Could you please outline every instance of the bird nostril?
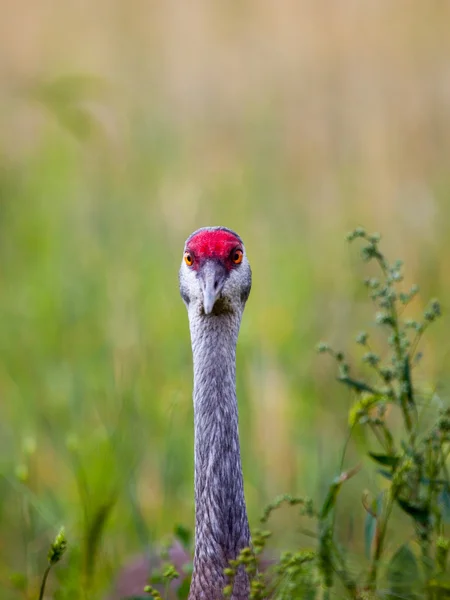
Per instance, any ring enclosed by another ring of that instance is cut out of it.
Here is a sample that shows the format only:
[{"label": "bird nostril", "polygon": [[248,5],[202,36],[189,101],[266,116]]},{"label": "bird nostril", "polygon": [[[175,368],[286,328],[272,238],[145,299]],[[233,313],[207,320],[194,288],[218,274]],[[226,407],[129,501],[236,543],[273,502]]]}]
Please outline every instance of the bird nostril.
[{"label": "bird nostril", "polygon": [[215,280],[214,285],[214,290],[217,291],[219,285],[219,281],[217,280]]}]

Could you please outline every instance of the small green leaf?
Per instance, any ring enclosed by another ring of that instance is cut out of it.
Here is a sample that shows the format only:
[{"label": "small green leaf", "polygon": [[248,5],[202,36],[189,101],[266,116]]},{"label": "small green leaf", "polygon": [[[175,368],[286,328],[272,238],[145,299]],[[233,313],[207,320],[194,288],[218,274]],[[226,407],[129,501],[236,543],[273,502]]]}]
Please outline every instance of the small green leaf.
[{"label": "small green leaf", "polygon": [[338,493],[342,484],[340,483],[333,483],[330,487],[324,502],[322,508],[320,515],[320,519],[324,519],[329,513],[335,505]]},{"label": "small green leaf", "polygon": [[364,529],[365,555],[367,559],[370,559],[373,540],[375,536],[377,528],[377,518],[370,513],[366,514]]},{"label": "small green leaf", "polygon": [[174,533],[175,535],[180,541],[185,548],[190,548],[190,547],[192,540],[192,534],[191,530],[183,526],[184,525],[177,524],[174,529]]},{"label": "small green leaf", "polygon": [[412,590],[418,591],[422,585],[420,578],[420,570],[415,556],[407,544],[400,547],[389,562],[389,566],[387,570],[387,578],[391,594],[396,597],[415,598],[416,596]]},{"label": "small green leaf", "polygon": [[400,498],[397,498],[397,502],[402,509],[416,521],[421,524],[427,524],[429,519],[430,513],[429,508],[427,507],[412,504]]},{"label": "small green leaf", "polygon": [[358,466],[348,471],[343,472],[337,477],[335,479],[330,486],[326,497],[321,510],[319,519],[323,520],[326,517],[335,505],[338,494],[343,483],[355,475],[359,470],[361,466]]},{"label": "small green leaf", "polygon": [[185,600],[188,598],[190,586],[190,578],[185,578],[182,582],[180,586],[178,588],[176,593],[179,600]]},{"label": "small green leaf", "polygon": [[368,452],[368,455],[376,462],[384,466],[388,466],[394,469],[396,468],[400,459],[399,457],[390,455],[379,454],[371,452]]},{"label": "small green leaf", "polygon": [[338,380],[358,392],[367,392],[373,394],[379,395],[376,390],[365,383],[361,381],[355,380],[347,376],[338,377]]}]

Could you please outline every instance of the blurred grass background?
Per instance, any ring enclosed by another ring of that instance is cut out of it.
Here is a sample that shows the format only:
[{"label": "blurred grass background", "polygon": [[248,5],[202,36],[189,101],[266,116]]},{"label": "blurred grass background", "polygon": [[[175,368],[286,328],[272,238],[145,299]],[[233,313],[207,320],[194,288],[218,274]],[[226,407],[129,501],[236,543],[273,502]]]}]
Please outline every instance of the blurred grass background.
[{"label": "blurred grass background", "polygon": [[[0,580],[3,598],[26,598],[43,567],[47,546],[61,523],[66,526],[73,553],[61,571],[61,598],[76,598],[80,569],[91,580],[92,598],[98,598],[125,559],[171,531],[175,522],[193,526],[193,437],[190,347],[186,311],[178,295],[177,271],[185,238],[200,225],[223,224],[236,230],[244,239],[253,269],[254,284],[243,322],[238,353],[238,388],[246,492],[252,524],[273,495],[287,491],[321,498],[325,484],[335,474],[346,435],[347,410],[352,398],[334,382],[334,365],[315,356],[314,347],[322,337],[344,348],[372,314],[360,281],[365,272],[343,240],[346,231],[359,224],[382,232],[389,255],[406,259],[409,282],[419,282],[424,295],[415,308],[434,294],[449,306],[450,196],[450,4],[436,1],[331,1],[153,2],[105,0],[92,3],[19,0],[2,6],[0,37]],[[425,383],[448,380],[448,319],[429,337],[422,376]],[[365,514],[342,515],[342,531],[357,554],[364,546],[358,527]],[[83,550],[103,523],[105,528],[95,565],[87,567]],[[287,514],[279,523],[281,544],[298,538]],[[378,480],[367,472],[358,475],[354,495],[365,486],[376,491]]]}]

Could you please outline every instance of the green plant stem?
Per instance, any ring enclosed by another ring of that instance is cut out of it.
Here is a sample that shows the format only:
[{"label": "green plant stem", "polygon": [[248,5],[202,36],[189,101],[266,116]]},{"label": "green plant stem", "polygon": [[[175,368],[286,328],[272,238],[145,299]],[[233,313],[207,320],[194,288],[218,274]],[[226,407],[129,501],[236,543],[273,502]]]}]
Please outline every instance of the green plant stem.
[{"label": "green plant stem", "polygon": [[393,438],[389,430],[386,426],[384,422],[381,426],[385,439],[386,443],[388,447],[388,454],[392,455],[395,454],[395,447]]},{"label": "green plant stem", "polygon": [[[400,342],[400,335],[398,315],[395,303],[392,299],[389,303],[389,309],[392,323],[391,327],[393,331],[395,351],[398,364],[402,364],[404,358]],[[407,399],[402,391],[400,397],[400,402],[407,430],[409,434],[412,434],[413,426],[407,403]],[[387,266],[384,260],[380,255],[376,257],[385,278],[388,278]],[[403,378],[401,378],[399,382],[403,383]]]},{"label": "green plant stem", "polygon": [[394,498],[392,490],[390,490],[384,513],[379,523],[377,524],[378,528],[378,536],[368,578],[367,587],[371,590],[376,590],[376,582],[380,560],[384,549],[384,543],[387,531],[387,526],[392,509],[393,508]]},{"label": "green plant stem", "polygon": [[44,596],[45,588],[47,579],[52,566],[53,565],[49,564],[46,569],[43,576],[41,584],[39,596],[38,600],[43,600]]},{"label": "green plant stem", "polygon": [[410,351],[411,359],[413,359],[415,354],[416,354],[417,348],[418,345],[421,339],[429,324],[427,323],[423,323],[421,331],[417,332],[411,344]]},{"label": "green plant stem", "polygon": [[[352,427],[348,433],[341,456],[341,458],[339,466],[339,473],[342,473],[344,469],[345,458],[348,447],[352,437],[353,429]],[[336,511],[334,510],[333,509],[332,517],[332,521],[331,528],[334,533],[335,523]]]},{"label": "green plant stem", "polygon": [[357,588],[356,584],[349,574],[344,558],[341,555],[335,543],[333,541],[332,546],[333,552],[340,564],[340,569],[335,569],[336,573],[341,580],[350,597],[355,600],[358,598]]},{"label": "green plant stem", "polygon": [[[405,360],[409,360],[409,357],[407,353],[403,353],[400,343],[400,332],[398,322],[398,317],[396,307],[394,302],[390,302],[390,308],[392,320],[392,328],[394,333],[394,337],[396,356],[398,364],[401,365]],[[400,401],[403,415],[407,431],[411,438],[412,443],[413,441],[412,432],[413,434],[413,425],[408,405],[408,400],[404,391],[400,390]],[[403,384],[404,380],[403,375],[400,379],[400,383]]]},{"label": "green plant stem", "polygon": [[[377,364],[373,365],[374,370],[380,378],[389,388],[390,392],[393,397],[395,396],[395,392],[394,387],[392,383],[392,381],[386,381],[386,380],[381,371],[379,366]],[[368,342],[366,342],[366,346],[369,351],[375,354],[371,346]]]},{"label": "green plant stem", "polygon": [[28,497],[25,493],[21,502],[22,514],[22,521],[24,524],[22,531],[23,535],[24,553],[24,559],[26,567],[25,593],[29,592],[28,591],[28,584],[30,573],[30,564],[28,554],[29,554],[28,541],[30,534],[30,518],[29,520],[30,510]]},{"label": "green plant stem", "polygon": [[377,439],[382,448],[386,451],[385,442],[385,441],[378,431],[377,426],[372,423],[370,423],[370,428]]}]

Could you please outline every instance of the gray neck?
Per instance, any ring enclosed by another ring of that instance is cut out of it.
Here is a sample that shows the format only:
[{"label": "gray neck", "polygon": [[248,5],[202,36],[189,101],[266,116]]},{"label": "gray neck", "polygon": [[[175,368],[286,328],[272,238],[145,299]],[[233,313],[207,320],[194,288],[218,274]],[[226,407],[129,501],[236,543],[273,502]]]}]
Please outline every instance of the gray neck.
[{"label": "gray neck", "polygon": [[[194,366],[195,481],[196,522],[194,566],[189,600],[217,600],[223,597],[222,591],[227,582],[223,574],[229,560],[236,558],[240,551],[251,543],[244,496],[238,427],[238,416],[235,379],[235,352],[241,317],[235,313],[205,316],[190,311],[190,324]],[[244,571],[240,570],[235,580],[233,599],[248,599],[248,579]]]}]

